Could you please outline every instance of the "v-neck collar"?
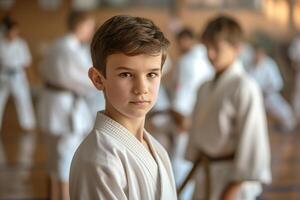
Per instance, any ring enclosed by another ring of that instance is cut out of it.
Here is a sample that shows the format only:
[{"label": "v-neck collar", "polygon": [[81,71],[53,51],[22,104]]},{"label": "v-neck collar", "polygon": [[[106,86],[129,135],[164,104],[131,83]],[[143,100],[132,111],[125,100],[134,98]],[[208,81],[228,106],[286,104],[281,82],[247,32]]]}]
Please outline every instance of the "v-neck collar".
[{"label": "v-neck collar", "polygon": [[239,61],[235,61],[232,65],[228,67],[225,71],[221,72],[221,73],[218,78],[211,81],[211,82],[214,88],[217,88],[218,86],[226,84],[227,81],[232,79],[232,77],[243,72],[243,68],[241,63]]},{"label": "v-neck collar", "polygon": [[153,147],[151,140],[147,132],[147,131],[144,130],[144,138],[153,154],[153,155],[149,152],[143,144],[127,129],[122,125],[116,121],[106,115],[102,112],[98,112],[96,121],[95,125],[95,129],[99,130],[103,130],[104,134],[108,134],[124,145],[127,149],[134,153],[138,158],[145,166],[148,170],[152,177],[154,181],[157,181],[158,175],[159,177],[158,171],[159,165],[157,159],[157,153]]}]

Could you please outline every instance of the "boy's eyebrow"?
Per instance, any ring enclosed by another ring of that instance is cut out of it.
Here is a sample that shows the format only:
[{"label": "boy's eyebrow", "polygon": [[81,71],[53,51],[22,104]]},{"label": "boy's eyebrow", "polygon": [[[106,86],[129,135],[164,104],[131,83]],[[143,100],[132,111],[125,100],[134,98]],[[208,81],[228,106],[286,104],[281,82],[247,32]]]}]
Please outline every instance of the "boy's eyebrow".
[{"label": "boy's eyebrow", "polygon": [[[120,66],[115,69],[118,71],[122,70],[133,71],[134,69],[128,67],[122,66]],[[161,69],[161,67],[155,67],[148,70],[149,71],[160,71]]]},{"label": "boy's eyebrow", "polygon": [[115,69],[120,71],[121,70],[127,70],[132,71],[132,69],[127,67],[121,66],[120,66]]}]

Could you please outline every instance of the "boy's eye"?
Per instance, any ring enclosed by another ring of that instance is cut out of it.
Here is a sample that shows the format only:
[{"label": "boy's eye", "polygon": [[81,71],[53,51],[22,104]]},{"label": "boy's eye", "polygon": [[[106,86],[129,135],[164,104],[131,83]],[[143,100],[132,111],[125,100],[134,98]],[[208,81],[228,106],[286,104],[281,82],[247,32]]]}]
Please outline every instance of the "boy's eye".
[{"label": "boy's eye", "polygon": [[158,73],[157,73],[152,72],[147,75],[147,76],[151,78],[154,78],[158,76]]},{"label": "boy's eye", "polygon": [[121,78],[132,77],[132,74],[128,72],[122,72],[124,73],[120,73],[119,75]]}]

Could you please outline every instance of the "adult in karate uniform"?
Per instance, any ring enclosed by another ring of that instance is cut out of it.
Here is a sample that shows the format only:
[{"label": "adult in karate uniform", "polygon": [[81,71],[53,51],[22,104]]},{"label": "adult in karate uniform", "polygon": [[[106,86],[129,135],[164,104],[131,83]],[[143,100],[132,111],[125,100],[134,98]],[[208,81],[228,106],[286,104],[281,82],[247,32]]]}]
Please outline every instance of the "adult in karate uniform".
[{"label": "adult in karate uniform", "polygon": [[92,127],[94,121],[93,116],[87,103],[86,98],[91,92],[96,91],[93,86],[87,75],[89,66],[91,66],[85,45],[91,38],[94,31],[94,19],[86,12],[74,11],[69,14],[68,23],[69,32],[65,35],[54,42],[50,48],[41,66],[41,73],[45,83],[45,87],[41,94],[39,101],[39,112],[40,126],[46,137],[46,143],[48,148],[49,168],[49,174],[51,178],[51,199],[69,199],[68,190],[68,183],[70,166],[72,158],[77,148],[85,136]]},{"label": "adult in karate uniform", "polygon": [[[202,199],[205,193],[203,189],[208,188],[209,192],[205,199],[214,200],[224,199],[229,200],[255,200],[262,190],[261,183],[269,183],[271,179],[269,142],[264,109],[261,92],[254,80],[248,77],[241,64],[237,59],[238,55],[239,46],[242,36],[242,30],[235,20],[226,16],[220,16],[208,22],[202,36],[203,41],[207,47],[209,59],[216,70],[216,75],[214,79],[207,82],[202,85],[198,92],[197,101],[193,115],[189,142],[186,157],[190,160],[195,162],[200,155],[203,157],[202,164],[208,165],[209,174],[204,174],[202,168],[199,167],[195,178],[196,182],[196,188],[193,199]],[[217,163],[211,162],[211,157],[220,158],[220,157],[227,158]],[[205,185],[204,175],[208,178],[209,185]]]},{"label": "adult in karate uniform", "polygon": [[144,18],[119,15],[108,19],[95,33],[91,46],[91,50],[94,67],[89,70],[89,76],[98,90],[104,91],[106,102],[106,106],[104,112],[99,112],[94,128],[77,150],[72,162],[70,177],[70,196],[72,200],[81,199],[131,200],[140,199],[146,200],[163,199],[177,199],[175,186],[170,161],[167,153],[161,145],[144,129],[145,115],[154,105],[158,95],[161,76],[161,69],[165,60],[167,47],[169,43],[157,26],[151,21]]},{"label": "adult in karate uniform", "polygon": [[0,37],[0,130],[2,124],[4,111],[8,98],[10,94],[13,96],[16,106],[19,121],[22,128],[26,131],[30,131],[35,129],[36,125],[36,121],[33,108],[30,91],[30,87],[27,79],[26,74],[24,69],[30,66],[31,62],[31,55],[26,41],[19,36],[19,28],[17,22],[10,17],[5,17],[2,23],[3,29],[3,36]]},{"label": "adult in karate uniform", "polygon": [[288,51],[289,57],[292,61],[295,67],[296,72],[295,79],[295,83],[293,95],[293,107],[295,115],[297,121],[297,125],[299,126],[300,120],[300,36],[296,36],[292,41]]},{"label": "adult in karate uniform", "polygon": [[[192,164],[184,158],[188,137],[187,130],[190,119],[196,100],[196,95],[197,91],[203,82],[208,80],[213,77],[214,71],[207,58],[206,53],[206,49],[204,45],[196,42],[194,34],[191,29],[185,28],[177,34],[177,42],[182,55],[178,62],[175,78],[176,86],[174,97],[172,100],[172,107],[171,107],[177,127],[175,135],[175,140],[171,157],[176,183],[178,185],[183,181]],[[193,187],[188,185],[181,197],[183,199],[190,199],[193,191]]]},{"label": "adult in karate uniform", "polygon": [[253,66],[249,69],[249,73],[256,81],[260,87],[263,93],[265,106],[267,112],[268,112],[278,120],[280,126],[279,128],[284,131],[292,131],[296,125],[296,121],[292,110],[290,106],[286,100],[281,96],[280,92],[283,87],[283,81],[276,63],[273,59],[266,54],[262,47],[256,46],[255,49],[255,62]]}]

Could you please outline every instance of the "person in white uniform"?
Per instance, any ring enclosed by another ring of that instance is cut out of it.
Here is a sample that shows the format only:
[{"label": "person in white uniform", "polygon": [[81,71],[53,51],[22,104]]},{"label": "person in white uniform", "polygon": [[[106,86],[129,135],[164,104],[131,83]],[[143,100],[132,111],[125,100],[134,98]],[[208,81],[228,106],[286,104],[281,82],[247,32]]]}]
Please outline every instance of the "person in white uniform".
[{"label": "person in white uniform", "polygon": [[[256,83],[244,72],[242,64],[237,59],[239,52],[239,45],[242,39],[242,31],[240,26],[233,18],[226,16],[219,16],[209,21],[205,28],[202,37],[203,41],[207,48],[209,59],[216,71],[215,78],[204,83],[198,91],[197,102],[193,114],[189,142],[187,148],[186,158],[194,162],[200,158],[204,167],[198,167],[197,173],[195,177],[196,185],[193,199],[221,200],[255,200],[262,190],[261,183],[271,183],[270,155],[269,142],[266,120],[261,91]],[[211,160],[223,159],[216,163]],[[203,169],[210,173],[203,174]],[[206,182],[202,181],[206,176]]]},{"label": "person in white uniform", "polygon": [[68,184],[71,161],[77,148],[87,133],[91,130],[94,119],[86,100],[91,93],[96,91],[93,86],[92,83],[86,75],[91,64],[86,49],[85,44],[89,42],[94,32],[95,24],[94,18],[88,12],[72,11],[69,16],[68,21],[68,33],[62,37],[53,42],[41,65],[40,71],[45,83],[45,86],[40,95],[38,106],[39,119],[39,124],[41,129],[45,135],[48,152],[49,172],[51,183],[51,199],[60,199],[65,200],[69,199],[69,191]]},{"label": "person in white uniform", "polygon": [[[177,35],[177,40],[178,46],[182,55],[178,62],[175,78],[176,87],[172,101],[172,113],[177,127],[175,135],[175,141],[173,147],[172,157],[171,158],[176,182],[177,186],[181,183],[192,165],[192,164],[184,158],[188,137],[186,130],[188,129],[190,118],[192,112],[195,104],[197,91],[203,82],[208,80],[213,77],[214,71],[206,55],[206,49],[204,45],[200,43],[197,43],[193,31],[187,28],[183,28]],[[193,192],[193,186],[189,184],[181,196],[181,199],[190,199]]]},{"label": "person in white uniform", "polygon": [[285,132],[293,131],[296,125],[296,121],[292,110],[288,102],[284,99],[280,93],[283,87],[283,81],[277,65],[273,59],[267,55],[263,48],[256,44],[254,48],[255,50],[254,65],[249,69],[249,73],[256,81],[260,87],[263,93],[265,106],[267,112],[271,114],[279,123],[279,129]]},{"label": "person in white uniform", "polygon": [[292,103],[296,119],[298,127],[299,127],[300,123],[300,35],[296,37],[295,37],[291,43],[288,52],[289,57],[293,63],[293,65],[295,68],[296,73],[295,78],[295,83],[293,95],[293,101]]},{"label": "person in white uniform", "polygon": [[28,131],[33,131],[36,127],[36,123],[30,91],[30,87],[27,79],[26,74],[24,69],[30,66],[31,62],[31,55],[26,41],[19,36],[19,28],[17,23],[13,18],[6,16],[3,21],[3,35],[0,39],[0,131],[2,125],[4,112],[7,101],[10,94],[13,96],[16,106],[17,113],[18,115],[18,119],[23,130]]},{"label": "person in white uniform", "polygon": [[252,45],[248,42],[244,41],[241,45],[239,52],[239,58],[238,58],[241,62],[246,71],[248,71],[251,67],[253,64],[255,55],[255,51]]},{"label": "person in white uniform", "polygon": [[149,200],[160,199],[177,199],[175,186],[170,161],[167,153],[164,149],[144,128],[145,116],[155,103],[158,94],[161,77],[161,69],[166,57],[166,51],[169,43],[157,26],[150,20],[144,18],[121,15],[117,15],[109,19],[98,29],[93,38],[91,46],[92,59],[94,67],[89,69],[89,76],[97,90],[104,91],[106,102],[105,110],[98,113],[97,119],[94,128],[77,150],[72,162],[70,176],[70,194],[71,200],[82,199],[130,200],[141,199]]},{"label": "person in white uniform", "polygon": [[151,133],[163,146],[167,151],[169,154],[172,144],[172,133],[174,129],[174,124],[171,116],[169,111],[171,106],[170,96],[169,95],[165,86],[163,82],[164,77],[168,74],[171,69],[172,62],[168,53],[166,59],[162,68],[162,83],[161,83],[156,103],[148,114],[146,119],[145,126]]}]

